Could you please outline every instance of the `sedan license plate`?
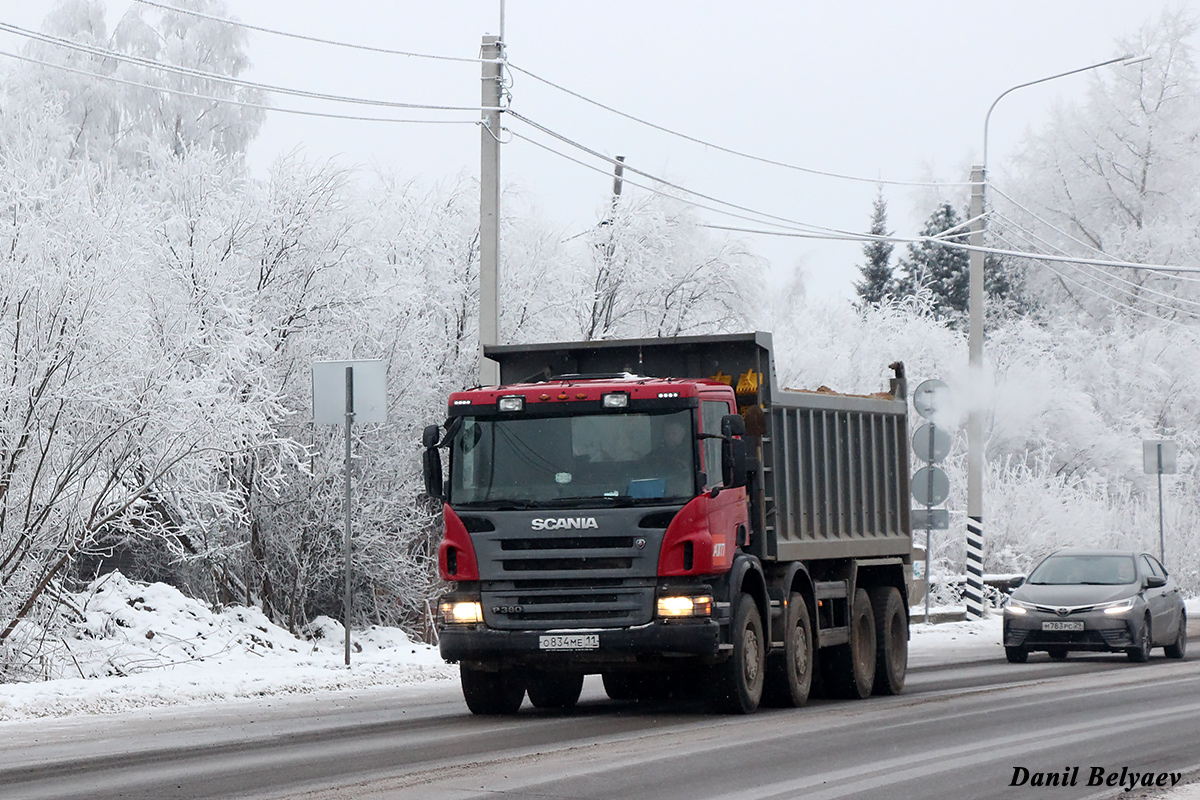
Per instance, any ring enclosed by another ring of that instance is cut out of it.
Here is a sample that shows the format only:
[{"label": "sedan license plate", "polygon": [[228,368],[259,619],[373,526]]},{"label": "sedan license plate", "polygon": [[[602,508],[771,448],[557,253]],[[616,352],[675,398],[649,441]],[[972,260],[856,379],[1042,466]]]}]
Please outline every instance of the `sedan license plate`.
[{"label": "sedan license plate", "polygon": [[571,635],[540,635],[539,640],[539,649],[544,650],[562,651],[595,650],[599,648],[599,634],[573,634]]},{"label": "sedan license plate", "polygon": [[1074,621],[1042,621],[1042,631],[1080,631],[1084,630],[1084,622],[1080,620]]}]

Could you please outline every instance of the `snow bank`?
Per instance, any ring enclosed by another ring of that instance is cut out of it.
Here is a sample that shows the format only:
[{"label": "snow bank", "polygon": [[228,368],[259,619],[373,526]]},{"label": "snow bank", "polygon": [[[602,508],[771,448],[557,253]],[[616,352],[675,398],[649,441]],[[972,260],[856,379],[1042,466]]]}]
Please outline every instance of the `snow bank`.
[{"label": "snow bank", "polygon": [[[239,606],[216,610],[164,584],[137,584],[113,572],[78,594],[65,599],[72,612],[64,629],[53,633],[25,623],[16,631],[0,658],[34,680],[0,685],[0,721],[34,717],[116,712],[149,706],[208,703],[232,699],[456,679],[457,668],[443,663],[435,647],[413,641],[399,629],[373,627],[352,633],[352,667],[344,665],[344,628],[335,620],[320,617],[298,637],[269,621],[259,609]],[[45,641],[37,659],[22,658],[36,641]]]}]

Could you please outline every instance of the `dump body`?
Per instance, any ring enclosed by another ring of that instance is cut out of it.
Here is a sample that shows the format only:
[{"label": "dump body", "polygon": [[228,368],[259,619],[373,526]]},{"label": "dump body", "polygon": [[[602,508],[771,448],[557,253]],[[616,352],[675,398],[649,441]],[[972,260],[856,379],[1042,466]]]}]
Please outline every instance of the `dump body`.
[{"label": "dump body", "polygon": [[756,523],[750,545],[751,552],[765,560],[796,560],[895,555],[908,559],[911,549],[907,436],[907,405],[902,378],[894,380],[890,392],[867,397],[823,391],[796,391],[777,388],[769,333],[756,333],[657,339],[492,347],[486,353],[500,364],[502,384],[524,382],[553,376],[627,373],[664,377],[725,380],[736,390],[738,410],[746,420],[748,446],[761,466],[759,485],[751,498]]},{"label": "dump body", "polygon": [[[460,665],[467,702],[476,713],[515,712],[525,688],[534,705],[570,705],[584,673],[602,673],[610,696],[643,696],[653,676],[695,677],[725,710],[752,711],[764,690],[801,705],[817,667],[834,690],[859,696],[900,691],[905,671],[911,548],[905,385],[901,365],[887,392],[866,396],[782,389],[776,384],[769,333],[493,347],[485,353],[500,364],[501,385],[453,393],[445,433],[427,428],[426,475],[431,494],[445,498],[446,535],[439,551],[440,572],[453,586],[441,604],[441,654]],[[449,481],[443,489],[438,447],[450,454]]]}]

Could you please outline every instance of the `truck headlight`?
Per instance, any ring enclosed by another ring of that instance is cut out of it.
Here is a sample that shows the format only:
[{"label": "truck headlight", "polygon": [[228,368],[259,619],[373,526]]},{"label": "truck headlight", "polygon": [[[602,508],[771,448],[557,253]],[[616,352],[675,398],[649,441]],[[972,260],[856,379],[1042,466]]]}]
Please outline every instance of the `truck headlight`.
[{"label": "truck headlight", "polygon": [[508,396],[499,398],[498,405],[498,410],[502,412],[518,412],[523,411],[525,398],[522,396]]},{"label": "truck headlight", "polygon": [[624,392],[615,392],[602,395],[602,406],[609,409],[622,408],[627,408],[629,404],[629,394]]},{"label": "truck headlight", "polygon": [[680,595],[659,597],[657,601],[657,615],[661,618],[673,619],[684,618],[707,617],[711,616],[712,608],[712,597],[708,595]]},{"label": "truck headlight", "polygon": [[483,622],[482,608],[480,601],[449,600],[440,602],[440,613],[444,624],[477,624]]}]

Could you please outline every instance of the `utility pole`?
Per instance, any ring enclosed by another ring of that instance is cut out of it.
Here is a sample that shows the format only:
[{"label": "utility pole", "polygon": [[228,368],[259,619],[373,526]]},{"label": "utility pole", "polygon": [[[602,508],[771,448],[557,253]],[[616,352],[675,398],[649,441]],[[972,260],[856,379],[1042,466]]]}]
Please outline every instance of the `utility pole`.
[{"label": "utility pole", "polygon": [[612,206],[615,209],[621,195],[623,187],[623,171],[625,156],[618,154],[615,158],[614,170]]},{"label": "utility pole", "polygon": [[479,373],[481,386],[499,384],[499,363],[483,357],[484,346],[498,344],[498,285],[500,178],[500,125],[502,36],[486,35],[482,37],[481,94],[482,115],[481,136],[480,225],[479,358]]},{"label": "utility pole", "polygon": [[979,619],[983,617],[983,533],[982,510],[983,486],[983,414],[982,379],[984,276],[984,254],[981,249],[984,241],[984,192],[985,166],[978,165],[972,168],[971,179],[972,185],[969,214],[971,221],[970,243],[973,248],[969,255],[969,360],[970,382],[968,421],[968,478],[966,555],[967,583],[964,595],[967,617]]}]

